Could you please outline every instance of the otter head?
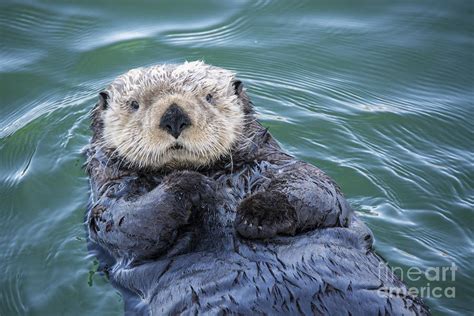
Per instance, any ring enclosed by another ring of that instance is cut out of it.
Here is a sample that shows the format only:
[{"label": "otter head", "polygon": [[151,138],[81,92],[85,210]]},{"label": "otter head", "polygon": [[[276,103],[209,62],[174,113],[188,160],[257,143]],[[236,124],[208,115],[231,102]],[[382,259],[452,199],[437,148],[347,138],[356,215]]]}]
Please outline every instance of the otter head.
[{"label": "otter head", "polygon": [[246,116],[251,112],[248,99],[240,83],[230,71],[198,62],[192,62],[176,65],[163,65],[134,69],[117,78],[105,91],[101,92],[97,108],[99,118],[102,123],[101,144],[112,151],[121,159],[138,168],[189,167],[200,167],[208,165],[229,154],[242,137]]}]

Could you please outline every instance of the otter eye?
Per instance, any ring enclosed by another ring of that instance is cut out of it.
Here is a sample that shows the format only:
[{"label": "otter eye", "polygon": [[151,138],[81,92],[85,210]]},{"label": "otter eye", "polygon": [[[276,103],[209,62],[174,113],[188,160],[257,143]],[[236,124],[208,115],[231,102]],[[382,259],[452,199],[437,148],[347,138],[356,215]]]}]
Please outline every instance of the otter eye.
[{"label": "otter eye", "polygon": [[206,99],[207,102],[211,103],[213,99],[212,95],[211,94],[207,94]]},{"label": "otter eye", "polygon": [[139,103],[137,101],[133,101],[130,103],[130,107],[134,110],[138,110],[139,108]]}]

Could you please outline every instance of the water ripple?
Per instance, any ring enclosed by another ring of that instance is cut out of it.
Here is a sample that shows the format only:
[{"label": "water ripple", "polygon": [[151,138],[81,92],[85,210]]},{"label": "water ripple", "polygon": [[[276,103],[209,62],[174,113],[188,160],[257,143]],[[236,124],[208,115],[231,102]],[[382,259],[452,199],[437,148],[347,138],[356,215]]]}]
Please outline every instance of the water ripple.
[{"label": "water ripple", "polygon": [[[55,307],[64,301],[85,303],[92,312],[115,314],[123,308],[115,293],[100,276],[94,276],[94,287],[89,287],[92,260],[85,247],[82,223],[87,196],[87,180],[82,170],[81,149],[89,142],[88,113],[96,98],[96,93],[117,75],[131,68],[159,63],[201,59],[213,64],[234,70],[247,88],[260,118],[287,151],[322,168],[339,183],[353,206],[374,231],[377,251],[393,265],[405,268],[412,266],[424,267],[456,264],[461,268],[456,301],[441,298],[428,300],[435,312],[451,314],[468,309],[473,236],[469,223],[474,220],[474,177],[473,92],[471,3],[467,1],[447,2],[435,1],[429,5],[405,1],[366,3],[350,6],[330,2],[265,0],[224,2],[214,1],[200,3],[184,2],[179,8],[171,1],[130,4],[120,0],[113,3],[99,2],[64,3],[28,1],[1,2],[0,27],[2,38],[0,54],[0,154],[0,191],[3,205],[0,241],[3,250],[2,262],[6,262],[0,294],[0,313],[23,314],[32,310],[49,314],[62,314]],[[54,284],[37,271],[54,278]]]}]

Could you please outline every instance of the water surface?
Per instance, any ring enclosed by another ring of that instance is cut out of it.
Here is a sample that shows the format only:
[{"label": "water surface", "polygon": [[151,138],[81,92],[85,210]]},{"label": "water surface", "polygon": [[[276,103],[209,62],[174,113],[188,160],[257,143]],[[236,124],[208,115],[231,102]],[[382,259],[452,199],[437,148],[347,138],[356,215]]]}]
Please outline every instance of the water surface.
[{"label": "water surface", "polygon": [[93,0],[74,4],[61,1],[1,1],[0,6],[0,245],[0,315],[33,314],[49,315],[120,314],[123,310],[122,298],[102,274],[95,273],[97,262],[87,251],[83,220],[89,192],[81,152],[90,138],[88,114],[96,99],[97,92],[118,75],[131,68],[159,63],[201,59],[209,63],[236,71],[247,86],[261,120],[289,152],[320,167],[338,182],[353,206],[375,234],[377,252],[405,274],[412,266],[423,270],[454,265],[458,268],[454,281],[407,280],[409,287],[455,287],[455,297],[425,297],[436,315],[472,314],[474,248],[472,224],[474,220],[474,138],[472,121],[474,117],[474,50],[473,1],[361,1],[356,4],[346,1],[180,1],[154,1],[134,2]]}]

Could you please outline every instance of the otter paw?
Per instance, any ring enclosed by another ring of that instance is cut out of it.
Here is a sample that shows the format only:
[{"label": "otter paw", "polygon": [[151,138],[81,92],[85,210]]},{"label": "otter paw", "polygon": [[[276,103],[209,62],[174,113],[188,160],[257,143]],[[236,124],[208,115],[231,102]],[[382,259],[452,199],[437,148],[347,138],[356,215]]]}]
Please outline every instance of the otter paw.
[{"label": "otter paw", "polygon": [[237,232],[244,237],[254,239],[261,239],[274,237],[278,234],[291,235],[295,234],[297,223],[297,217],[295,209],[289,203],[286,196],[282,193],[269,191],[270,192],[258,192],[243,200],[237,208],[237,215],[235,225]]},{"label": "otter paw", "polygon": [[163,184],[167,186],[169,191],[171,191],[180,196],[181,198],[188,197],[189,201],[194,205],[200,204],[204,200],[208,201],[213,200],[215,193],[215,181],[212,179],[197,172],[191,171],[178,171],[167,176],[163,182]]}]

